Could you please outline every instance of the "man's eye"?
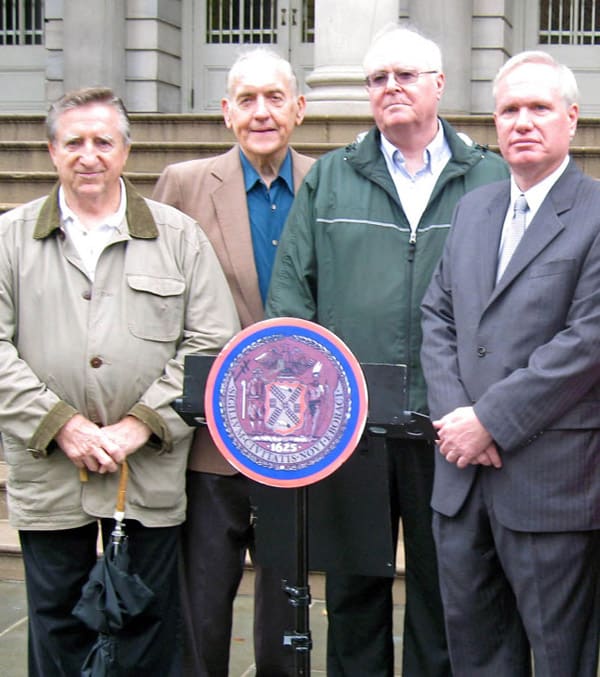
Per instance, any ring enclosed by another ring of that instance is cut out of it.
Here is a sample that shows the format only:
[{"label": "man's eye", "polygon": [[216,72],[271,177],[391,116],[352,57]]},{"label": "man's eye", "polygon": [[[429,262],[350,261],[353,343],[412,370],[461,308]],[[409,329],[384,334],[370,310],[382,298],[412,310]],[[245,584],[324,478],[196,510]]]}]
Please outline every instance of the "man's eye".
[{"label": "man's eye", "polygon": [[103,139],[99,139],[96,143],[97,148],[98,148],[103,151],[106,151],[112,149],[113,145],[111,141]]},{"label": "man's eye", "polygon": [[71,139],[73,140],[69,140],[65,143],[65,147],[70,150],[78,149],[77,148],[81,146],[81,141],[77,139]]},{"label": "man's eye", "polygon": [[382,86],[386,84],[388,79],[388,73],[376,73],[372,75],[371,74],[370,79],[371,83],[376,86]]}]

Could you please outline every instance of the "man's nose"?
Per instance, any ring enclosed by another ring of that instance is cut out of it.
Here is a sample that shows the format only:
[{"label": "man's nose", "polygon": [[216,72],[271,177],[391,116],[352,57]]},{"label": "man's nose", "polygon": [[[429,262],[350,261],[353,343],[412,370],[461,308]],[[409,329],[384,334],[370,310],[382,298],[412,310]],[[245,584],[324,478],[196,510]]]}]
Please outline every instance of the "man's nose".
[{"label": "man's nose", "polygon": [[256,98],[255,115],[268,115],[269,113],[266,99],[263,94],[259,94]]},{"label": "man's nose", "polygon": [[95,145],[93,140],[85,140],[80,147],[80,157],[83,159],[91,159],[95,158],[97,154]]},{"label": "man's nose", "polygon": [[392,90],[396,90],[400,88],[395,76],[394,70],[387,73],[385,89],[387,90],[391,89]]},{"label": "man's nose", "polygon": [[520,128],[526,127],[530,127],[532,123],[531,116],[530,112],[527,107],[521,107],[518,112],[516,122],[516,126]]}]

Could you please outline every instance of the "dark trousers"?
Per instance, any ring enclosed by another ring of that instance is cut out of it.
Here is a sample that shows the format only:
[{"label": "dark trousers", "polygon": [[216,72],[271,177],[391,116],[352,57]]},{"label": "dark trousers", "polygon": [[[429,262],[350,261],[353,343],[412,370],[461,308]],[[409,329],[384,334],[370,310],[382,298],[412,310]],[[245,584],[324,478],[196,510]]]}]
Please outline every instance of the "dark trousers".
[{"label": "dark trousers", "polygon": [[[436,552],[432,534],[430,501],[432,489],[434,459],[432,446],[426,443],[403,440],[387,440],[387,449],[389,467],[392,525],[397,539],[399,519],[402,519],[406,568],[406,602],[403,639],[403,677],[446,677],[451,674],[446,644],[442,605],[439,591]],[[328,616],[327,677],[391,677],[394,673],[392,579],[341,574],[337,572],[326,575],[326,597]]]},{"label": "dark trousers", "polygon": [[[230,651],[233,604],[243,572],[246,550],[253,550],[253,530],[251,524],[250,481],[242,475],[224,476],[207,473],[188,471],[187,483],[188,505],[187,518],[183,529],[182,548],[182,600],[185,621],[185,672],[191,677],[227,677]],[[254,644],[257,677],[288,677],[294,674],[294,658],[292,648],[283,646],[283,633],[294,628],[294,612],[282,587],[282,577],[272,570],[255,566],[255,585]]]},{"label": "dark trousers", "polygon": [[486,498],[485,485],[480,474],[466,503],[455,517],[448,517],[435,513],[434,531],[439,553],[441,586],[444,600],[450,652],[454,674],[458,677],[528,677],[533,674],[531,655],[535,666],[535,674],[541,677],[597,677],[600,630],[600,531],[534,533],[513,531],[500,524]]},{"label": "dark trousers", "polygon": [[[79,528],[53,531],[19,531],[24,562],[29,616],[28,657],[29,677],[73,677],[80,674],[82,666],[98,635],[89,629],[71,613],[81,595],[81,591],[96,560],[98,526],[95,522]],[[134,677],[164,676],[175,677],[181,675],[177,561],[178,527],[146,528],[137,522],[126,521],[132,574],[136,572],[156,596],[146,615],[119,633],[118,652],[125,656],[129,647],[136,647],[137,655],[134,666],[122,670],[119,674]],[[106,543],[112,527],[113,520],[102,520],[102,529]]]}]

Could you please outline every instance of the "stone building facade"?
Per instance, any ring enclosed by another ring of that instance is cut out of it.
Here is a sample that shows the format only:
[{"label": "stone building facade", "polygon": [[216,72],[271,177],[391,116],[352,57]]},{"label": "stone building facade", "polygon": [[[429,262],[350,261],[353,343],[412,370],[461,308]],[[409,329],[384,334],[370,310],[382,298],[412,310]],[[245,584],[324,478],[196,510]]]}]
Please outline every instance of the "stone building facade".
[{"label": "stone building facade", "polygon": [[492,105],[491,81],[499,66],[511,55],[524,49],[546,49],[575,70],[582,93],[582,114],[592,116],[600,115],[600,0],[0,0],[0,113],[44,112],[48,103],[70,88],[94,84],[111,85],[124,99],[130,111],[154,113],[217,113],[226,71],[240,49],[246,44],[267,43],[292,60],[309,103],[308,113],[332,115],[364,114],[368,112],[361,61],[372,36],[389,22],[410,23],[442,45],[448,84],[443,101],[444,113],[490,113]]}]

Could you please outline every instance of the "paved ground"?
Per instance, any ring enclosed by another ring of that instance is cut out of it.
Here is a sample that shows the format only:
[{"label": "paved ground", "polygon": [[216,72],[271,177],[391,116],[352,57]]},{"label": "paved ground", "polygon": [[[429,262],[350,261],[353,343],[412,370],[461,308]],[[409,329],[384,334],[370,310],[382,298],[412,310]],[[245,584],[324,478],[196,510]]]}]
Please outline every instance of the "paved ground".
[{"label": "paved ground", "polygon": [[[26,661],[27,621],[24,583],[20,582],[12,582],[0,581],[0,677],[27,677]],[[252,623],[253,597],[248,593],[238,595],[235,605],[230,677],[255,677],[252,653]],[[310,615],[310,625],[314,646],[310,656],[311,676],[325,675],[325,649],[326,613],[323,601],[317,599],[312,603]],[[400,604],[395,606],[395,618],[396,628],[401,629],[403,608]],[[250,588],[247,584],[242,584],[242,590]],[[398,649],[396,658],[398,662],[400,652]],[[397,675],[401,675],[398,667]]]}]

